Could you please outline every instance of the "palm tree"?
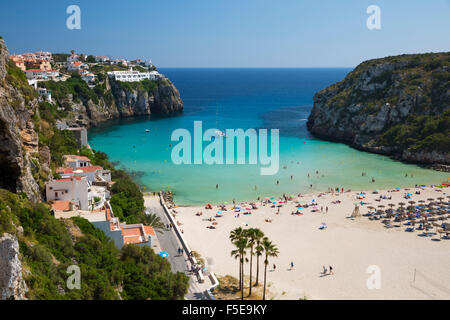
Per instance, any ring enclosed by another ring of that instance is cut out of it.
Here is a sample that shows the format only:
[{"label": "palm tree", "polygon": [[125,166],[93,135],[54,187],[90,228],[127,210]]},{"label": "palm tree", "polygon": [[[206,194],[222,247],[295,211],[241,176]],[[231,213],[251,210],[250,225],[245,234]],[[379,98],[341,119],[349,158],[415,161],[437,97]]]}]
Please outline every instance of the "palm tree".
[{"label": "palm tree", "polygon": [[237,241],[234,242],[234,244],[237,248],[237,252],[240,258],[240,280],[241,296],[241,300],[244,300],[244,262],[246,262],[245,256],[246,254],[246,250],[248,247],[248,238],[244,236],[242,238]]},{"label": "palm tree", "polygon": [[[244,235],[244,231],[241,226],[231,231],[229,238],[236,247],[239,240],[243,238]],[[238,259],[239,257],[239,290],[243,289],[242,288],[241,283],[242,285],[242,276],[243,272],[242,268],[241,257],[239,249],[238,249],[231,251],[231,255],[236,257],[234,258]]]},{"label": "palm tree", "polygon": [[249,291],[249,296],[251,295],[252,285],[252,265],[253,249],[256,242],[255,236],[254,236],[256,228],[251,228],[244,231],[248,239],[248,247],[250,250],[250,267],[249,274],[250,272]]},{"label": "palm tree", "polygon": [[150,214],[145,216],[144,220],[147,225],[152,226],[155,231],[162,232],[165,228],[165,226],[160,217],[153,213]]},{"label": "palm tree", "polygon": [[258,286],[259,282],[259,259],[262,255],[264,251],[264,249],[262,245],[260,244],[255,247],[255,252],[257,259],[257,264],[256,277],[256,281],[254,285],[257,286]]},{"label": "palm tree", "polygon": [[255,229],[255,231],[254,235],[256,244],[255,251],[257,259],[257,264],[256,279],[255,286],[257,286],[259,282],[259,257],[262,255],[263,249],[262,245],[261,247],[262,240],[264,237],[265,236],[263,232],[259,229]]},{"label": "palm tree", "polygon": [[264,249],[265,256],[264,265],[265,263],[264,280],[263,296],[262,300],[265,300],[266,287],[266,283],[267,267],[269,262],[268,259],[270,257],[277,257],[279,252],[277,247],[266,237],[263,240],[262,245]]}]

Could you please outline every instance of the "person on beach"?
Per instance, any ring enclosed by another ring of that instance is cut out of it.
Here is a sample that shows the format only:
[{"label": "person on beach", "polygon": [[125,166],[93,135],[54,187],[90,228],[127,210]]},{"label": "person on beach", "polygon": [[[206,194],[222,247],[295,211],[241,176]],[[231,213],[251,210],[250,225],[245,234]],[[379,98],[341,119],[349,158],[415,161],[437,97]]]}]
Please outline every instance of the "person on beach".
[{"label": "person on beach", "polygon": [[216,185],[216,189],[218,189],[219,185],[217,183]]},{"label": "person on beach", "polygon": [[279,185],[279,180],[277,180],[276,184]]},{"label": "person on beach", "polygon": [[291,260],[290,266],[290,270],[292,270],[294,268],[294,264]]},{"label": "person on beach", "polygon": [[328,207],[326,205],[326,213],[328,213]]},{"label": "person on beach", "polygon": [[273,269],[275,272],[276,268],[276,265],[274,263],[273,265]]},{"label": "person on beach", "polygon": [[329,266],[330,275],[331,274],[333,274],[333,270],[332,266]]},{"label": "person on beach", "polygon": [[323,274],[326,275],[327,273],[327,269],[325,265],[323,267]]}]

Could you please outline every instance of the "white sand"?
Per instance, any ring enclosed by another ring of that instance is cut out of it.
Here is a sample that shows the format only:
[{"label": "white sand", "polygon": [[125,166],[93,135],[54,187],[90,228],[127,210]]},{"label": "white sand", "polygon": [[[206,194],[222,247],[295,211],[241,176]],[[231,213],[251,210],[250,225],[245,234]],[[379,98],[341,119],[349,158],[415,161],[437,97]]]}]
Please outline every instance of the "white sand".
[{"label": "white sand", "polygon": [[[207,228],[211,223],[202,219],[214,217],[218,210],[217,206],[213,206],[213,210],[207,210],[203,207],[184,207],[178,208],[177,220],[182,223],[181,228],[190,246],[210,262],[209,269],[222,276],[227,274],[238,277],[238,262],[229,255],[233,247],[228,238],[230,230],[248,223],[248,227],[260,228],[278,247],[280,252],[279,257],[271,259],[269,265],[271,271],[273,262],[277,265],[276,271],[267,272],[271,291],[276,293],[275,299],[297,299],[305,297],[309,299],[450,299],[450,240],[435,241],[417,236],[421,231],[410,233],[403,231],[406,227],[386,229],[380,221],[371,221],[366,217],[349,219],[356,201],[356,191],[337,195],[327,194],[320,197],[309,195],[299,198],[300,203],[310,203],[313,198],[323,207],[329,206],[329,213],[311,212],[311,207],[303,210],[304,215],[296,216],[290,215],[296,206],[291,202],[281,208],[280,214],[276,216],[276,210],[268,205],[252,211],[252,215],[242,215],[237,219],[229,204],[223,217],[217,218],[217,229],[213,230]],[[407,192],[413,193],[412,201],[448,195],[449,188],[440,189],[424,188],[419,196],[414,194],[417,189],[411,187],[410,191],[391,192],[381,191],[380,194],[392,196],[392,200],[373,201],[380,196],[367,191],[365,202],[375,207],[381,204],[408,202],[403,196]],[[379,266],[381,273],[381,289],[367,289],[366,282],[370,275],[366,270],[371,265]],[[333,266],[334,274],[321,277],[322,265]],[[327,225],[326,231],[318,229],[324,221]],[[294,270],[288,271],[291,260],[294,262]],[[362,215],[368,211],[366,204],[361,209]],[[336,200],[342,200],[341,204],[331,204]],[[264,222],[268,218],[274,219],[272,223]],[[203,216],[194,215],[201,209]],[[246,275],[250,274],[246,264]],[[416,277],[413,283],[416,268]]]}]

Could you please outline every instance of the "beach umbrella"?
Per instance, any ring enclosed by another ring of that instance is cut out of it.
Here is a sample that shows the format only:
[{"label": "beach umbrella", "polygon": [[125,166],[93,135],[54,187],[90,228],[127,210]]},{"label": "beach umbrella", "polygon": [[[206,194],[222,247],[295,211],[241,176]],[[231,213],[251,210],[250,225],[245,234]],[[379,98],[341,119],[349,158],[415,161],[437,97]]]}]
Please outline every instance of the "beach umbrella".
[{"label": "beach umbrella", "polygon": [[396,206],[394,205],[396,204],[391,203],[389,203],[388,205],[391,209]]},{"label": "beach umbrella", "polygon": [[397,204],[401,206],[401,207],[402,209],[405,204],[404,202],[400,202]]},{"label": "beach umbrella", "polygon": [[377,207],[380,208],[384,208],[386,206],[382,205],[378,205]]},{"label": "beach umbrella", "polygon": [[397,191],[398,191],[402,190],[399,188],[394,189]]},{"label": "beach umbrella", "polygon": [[166,252],[160,252],[159,255],[164,258],[166,258],[170,255]]},{"label": "beach umbrella", "polygon": [[412,201],[408,201],[408,203],[410,203],[412,205],[416,203],[417,202],[410,200]]}]

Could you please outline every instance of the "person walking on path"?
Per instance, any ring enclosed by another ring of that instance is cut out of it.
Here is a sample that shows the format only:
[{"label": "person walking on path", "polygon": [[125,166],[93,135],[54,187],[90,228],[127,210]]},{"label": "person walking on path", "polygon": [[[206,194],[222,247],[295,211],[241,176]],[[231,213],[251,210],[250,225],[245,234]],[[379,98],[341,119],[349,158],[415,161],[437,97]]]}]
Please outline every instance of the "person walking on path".
[{"label": "person walking on path", "polygon": [[294,264],[291,260],[290,266],[290,270],[292,270],[294,268]]},{"label": "person walking on path", "polygon": [[331,274],[333,274],[333,270],[332,266],[329,266],[330,275]]}]

